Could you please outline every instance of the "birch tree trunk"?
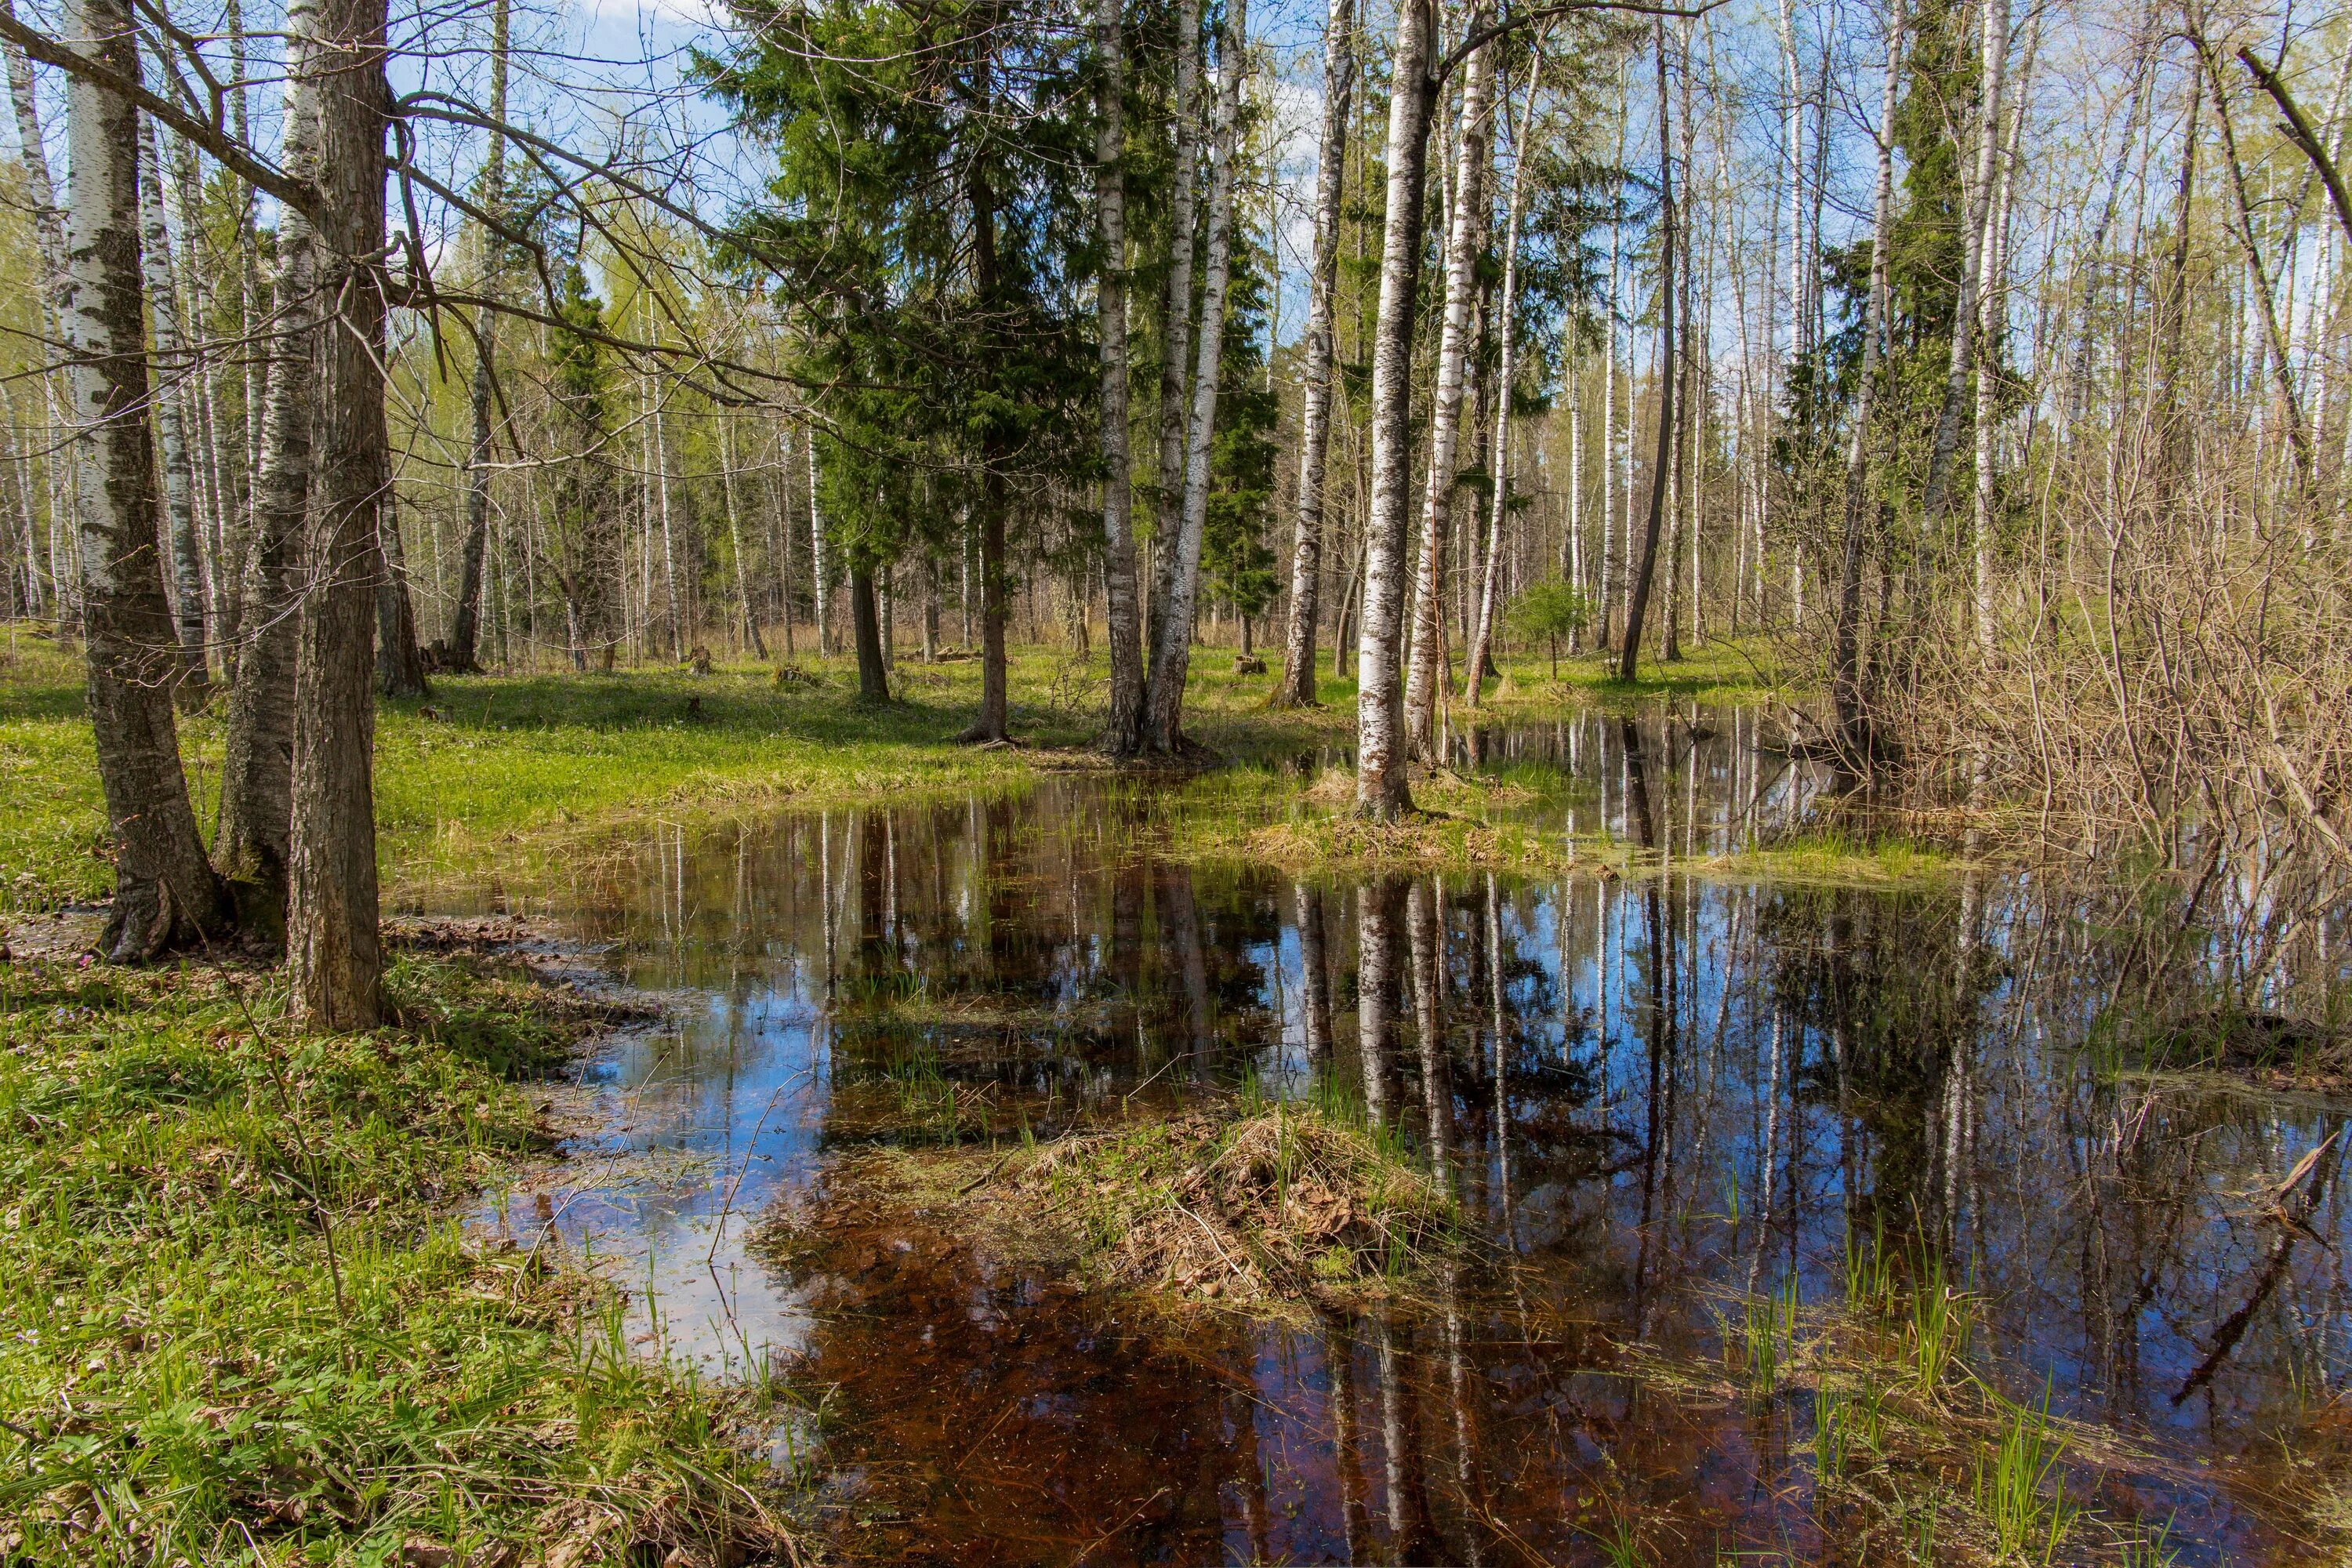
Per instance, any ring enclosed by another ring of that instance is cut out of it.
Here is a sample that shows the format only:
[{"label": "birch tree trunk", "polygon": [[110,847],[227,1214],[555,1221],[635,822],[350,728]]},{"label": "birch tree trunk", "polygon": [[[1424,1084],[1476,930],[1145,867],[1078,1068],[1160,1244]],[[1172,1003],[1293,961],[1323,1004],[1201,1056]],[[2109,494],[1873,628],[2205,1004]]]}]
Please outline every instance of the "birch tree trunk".
[{"label": "birch tree trunk", "polygon": [[[262,436],[238,595],[242,647],[229,703],[215,855],[237,904],[240,923],[278,938],[283,934],[289,847],[295,675],[299,625],[299,574],[303,552],[311,454],[310,418],[317,382],[316,236],[304,215],[287,207],[278,223],[272,301],[255,300],[254,318],[269,317],[276,324],[258,345],[263,361]],[[296,71],[309,39],[291,36],[280,163],[296,178],[309,178],[316,155],[315,100]]]},{"label": "birch tree trunk", "polygon": [[[2235,223],[2231,227],[2246,268],[2249,289],[2257,300],[2266,352],[2262,356],[2271,371],[2275,395],[2285,416],[2298,491],[2308,495],[2315,478],[2315,465],[2310,433],[2294,377],[2269,269],[2261,253],[2252,228],[2252,203],[2236,139],[2227,88],[2227,74],[2217,61],[2208,67],[2213,84],[2212,102],[2231,179]],[[2200,28],[2193,35],[2200,54],[2208,50]]]},{"label": "birch tree trunk", "polygon": [[719,424],[719,450],[722,498],[729,531],[745,647],[762,662],[767,657],[760,628],[757,612],[749,585],[750,581],[738,507],[733,445],[733,423],[731,417],[722,416]]},{"label": "birch tree trunk", "polygon": [[1660,406],[1650,503],[1642,555],[1630,587],[1623,640],[1619,661],[1620,679],[1629,682],[1635,679],[1643,629],[1658,555],[1675,424],[1674,361],[1676,357],[1676,271],[1679,218],[1675,205],[1664,34],[1662,20],[1654,24],[1658,96],[1661,233],[1660,292],[1662,317],[1657,373]]},{"label": "birch tree trunk", "polygon": [[830,565],[818,498],[818,464],[813,427],[804,440],[808,478],[813,589],[813,610],[819,658],[829,657],[832,651],[828,616],[828,579]]},{"label": "birch tree trunk", "polygon": [[1197,125],[1200,65],[1201,0],[1179,0],[1175,96],[1172,107],[1175,141],[1171,198],[1171,254],[1162,302],[1161,362],[1159,392],[1154,546],[1157,565],[1149,613],[1155,629],[1171,584],[1171,547],[1180,531],[1185,450],[1188,374],[1193,344],[1192,298],[1199,135]]},{"label": "birch tree trunk", "polygon": [[1491,60],[1495,45],[1475,48],[1465,61],[1452,217],[1446,250],[1447,279],[1431,416],[1430,455],[1423,500],[1421,541],[1414,585],[1410,669],[1404,701],[1409,754],[1426,757],[1431,751],[1444,633],[1443,574],[1467,362],[1474,331],[1472,313],[1479,286],[1475,270],[1492,218],[1485,205],[1484,183],[1491,147]]},{"label": "birch tree trunk", "polygon": [[[1096,163],[1098,236],[1103,253],[1097,286],[1100,355],[1100,447],[1103,467],[1104,572],[1109,670],[1108,709],[1102,745],[1114,753],[1131,753],[1139,743],[1144,693],[1143,653],[1132,516],[1132,461],[1129,442],[1127,233],[1125,210],[1124,145],[1125,46],[1121,0],[1096,0],[1094,26],[1097,62],[1098,117]],[[926,661],[930,658],[929,628],[936,620],[936,592],[927,603]]]},{"label": "birch tree trunk", "polygon": [[1955,313],[1946,384],[1932,443],[1923,498],[1924,526],[1931,531],[1940,521],[1948,496],[1950,470],[1958,443],[1961,412],[1973,366],[1982,250],[1991,212],[1991,195],[1999,153],[2003,94],[2009,50],[2009,0],[1986,0],[1980,57],[1980,92],[1973,178],[1967,191],[1962,275]]},{"label": "birch tree trunk", "polygon": [[1291,612],[1283,674],[1276,694],[1278,703],[1305,706],[1317,704],[1316,658],[1324,526],[1324,487],[1330,432],[1339,213],[1353,81],[1352,0],[1329,0],[1324,45],[1324,110],[1319,141],[1309,311],[1306,333],[1300,432],[1300,459],[1291,590]]},{"label": "birch tree trunk", "polygon": [[1492,463],[1493,489],[1475,624],[1464,676],[1465,706],[1474,710],[1478,707],[1484,676],[1489,665],[1508,489],[1510,403],[1517,367],[1514,323],[1520,226],[1523,214],[1525,159],[1543,62],[1543,38],[1537,39],[1528,74],[1528,94],[1511,142],[1513,163],[1506,207],[1505,260],[1497,311],[1499,347]]},{"label": "birch tree trunk", "polygon": [[1370,817],[1391,820],[1412,810],[1404,757],[1402,753],[1403,708],[1400,662],[1407,566],[1411,448],[1410,401],[1414,319],[1421,262],[1428,135],[1436,97],[1431,69],[1437,26],[1434,0],[1403,0],[1399,7],[1385,158],[1387,178],[1379,308],[1373,351],[1370,426],[1371,498],[1366,524],[1363,601],[1358,650],[1357,810]]},{"label": "birch tree trunk", "polygon": [[164,513],[171,554],[173,602],[181,659],[173,694],[178,706],[187,711],[201,710],[208,695],[204,576],[194,510],[194,489],[186,425],[187,401],[183,395],[188,371],[172,256],[171,236],[164,211],[163,167],[151,119],[138,116],[139,207],[142,236],[142,269],[152,326],[153,368],[163,384],[152,387],[153,423],[160,447]]},{"label": "birch tree trunk", "polygon": [[322,219],[317,237],[320,292],[334,304],[320,331],[295,688],[287,939],[292,1012],[311,1030],[340,1032],[372,1027],[381,1017],[381,959],[373,788],[374,585],[383,566],[377,531],[390,485],[383,363],[385,300],[378,269],[384,247],[385,0],[299,0],[290,9],[289,33],[310,33],[299,89],[311,94]]},{"label": "birch tree trunk", "polygon": [[1991,191],[1979,267],[1978,373],[1973,411],[1972,580],[1973,621],[1979,658],[1989,665],[1994,656],[1996,638],[1994,597],[1995,510],[1997,501],[1996,442],[2002,380],[2001,348],[2007,304],[2007,226],[2023,110],[2040,37],[2041,15],[2037,10],[2031,21],[2005,128],[2005,141]]},{"label": "birch tree trunk", "polygon": [[1228,0],[1219,62],[1219,91],[1212,153],[1202,293],[1186,451],[1181,528],[1168,554],[1172,569],[1158,607],[1144,716],[1145,744],[1152,752],[1172,755],[1181,748],[1181,711],[1197,606],[1199,569],[1209,496],[1211,447],[1218,400],[1231,255],[1231,238],[1242,83],[1246,68],[1246,0]]},{"label": "birch tree trunk", "polygon": [[1850,767],[1859,767],[1872,751],[1861,682],[1859,633],[1868,493],[1868,443],[1882,353],[1888,268],[1885,239],[1891,228],[1895,121],[1898,110],[1907,20],[1905,0],[1895,0],[1889,16],[1885,67],[1877,133],[1878,152],[1874,203],[1874,244],[1858,387],[1848,443],[1840,577],[1832,658],[1832,699],[1841,752]]},{"label": "birch tree trunk", "polygon": [[[139,116],[131,103],[74,77],[68,83],[69,187],[63,250],[66,267],[59,313],[70,364],[77,524],[90,710],[100,779],[116,853],[116,888],[101,946],[114,962],[144,962],[169,947],[200,941],[227,927],[229,908],[204,852],[179,756],[170,691],[180,658],[163,590],[150,429],[140,234]],[[124,0],[75,0],[64,27],[74,47],[126,79],[138,79],[141,65],[134,23]]]},{"label": "birch tree trunk", "polygon": [[[478,631],[488,523],[488,489],[493,436],[494,355],[498,300],[502,281],[505,242],[487,226],[482,230],[482,293],[493,305],[478,311],[474,327],[477,358],[470,386],[471,437],[465,466],[466,522],[457,598],[447,647],[450,668],[462,673],[478,668]],[[491,18],[488,146],[482,177],[481,207],[494,218],[502,218],[504,204],[504,121],[506,110],[509,25],[509,0],[493,0]]]},{"label": "birch tree trunk", "polygon": [[[45,148],[35,84],[28,58],[16,42],[0,44],[8,79],[39,266],[39,320],[42,330],[53,342],[63,343],[67,337],[63,315],[68,273],[64,216],[58,207]],[[80,443],[69,443],[50,464],[50,584],[60,631],[69,624],[68,586],[58,562],[58,521],[65,510],[55,503],[59,500],[58,469],[68,470],[63,489],[69,494],[76,485],[69,472],[79,459]],[[29,502],[25,510],[28,570],[38,583]],[[42,377],[42,394],[54,411],[58,394],[55,377]],[[0,0],[0,17],[15,21],[12,0]]]}]

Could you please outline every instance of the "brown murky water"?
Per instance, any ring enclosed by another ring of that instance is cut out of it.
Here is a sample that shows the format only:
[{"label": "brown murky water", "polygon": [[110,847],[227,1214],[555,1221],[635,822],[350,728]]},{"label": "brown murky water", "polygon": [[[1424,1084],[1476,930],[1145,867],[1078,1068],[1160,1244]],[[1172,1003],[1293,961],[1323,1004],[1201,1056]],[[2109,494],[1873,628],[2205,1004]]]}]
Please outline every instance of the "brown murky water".
[{"label": "brown murky water", "polygon": [[[570,911],[637,983],[698,998],[684,1026],[619,1041],[595,1068],[602,1131],[575,1148],[560,1186],[491,1219],[616,1258],[646,1343],[723,1374],[778,1363],[822,1403],[775,1439],[820,1482],[813,1518],[845,1556],[915,1563],[1901,1561],[1855,1539],[1815,1489],[1811,1396],[1727,1397],[1649,1373],[1661,1365],[1723,1366],[1724,1314],[1757,1292],[1838,1299],[1852,1237],[1910,1237],[1981,1302],[1969,1363],[2008,1393],[2121,1429],[2142,1452],[2127,1464],[2068,1470],[2074,1500],[2115,1520],[2168,1521],[2180,1563],[2328,1561],[2290,1505],[2279,1443],[2328,1432],[2352,1358],[2347,1213],[2334,1180],[2341,1113],[2325,1102],[2111,1069],[2118,1026],[2165,956],[2274,1005],[2337,987],[2340,924],[2305,919],[2284,946],[2195,936],[2293,922],[2231,867],[2206,880],[2197,921],[2102,883],[2060,888],[2029,873],[1972,873],[1897,891],[1724,879],[1696,862],[1790,833],[1821,807],[1823,779],[1758,749],[1742,713],[1621,721],[1591,715],[1464,743],[1461,766],[1557,771],[1567,784],[1522,809],[1546,833],[1612,833],[1664,858],[1660,875],[1348,881],[1161,860],[1139,847],[1185,809],[1230,810],[1230,789],[1053,780],[1019,797],[780,816],[697,839],[656,828],[630,871],[578,890]],[[1076,1123],[1137,1089],[1169,1100],[1253,1081],[1265,1094],[1305,1094],[1320,1076],[1342,1082],[1441,1168],[1515,1284],[1441,1289],[1434,1307],[1279,1323],[1204,1313],[1182,1331],[904,1223],[858,1235],[808,1278],[771,1269],[745,1248],[752,1219],[781,1196],[855,1205],[836,1176],[841,1155],[949,1096],[993,1137]],[[2322,1145],[2304,1229],[2280,1224],[2269,1198]],[[1304,773],[1251,797],[1279,812]]]}]

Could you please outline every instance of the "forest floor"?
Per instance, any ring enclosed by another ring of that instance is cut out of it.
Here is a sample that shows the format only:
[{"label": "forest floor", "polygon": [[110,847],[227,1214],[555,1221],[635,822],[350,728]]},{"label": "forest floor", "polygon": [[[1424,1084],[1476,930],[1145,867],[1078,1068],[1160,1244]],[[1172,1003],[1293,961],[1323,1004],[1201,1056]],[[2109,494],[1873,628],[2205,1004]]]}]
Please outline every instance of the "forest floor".
[{"label": "forest floor", "polygon": [[[859,703],[849,658],[721,662],[709,677],[659,665],[604,675],[561,673],[437,678],[428,700],[380,702],[374,784],[385,887],[395,895],[493,863],[527,870],[646,816],[706,820],[777,804],[820,805],[1018,785],[1043,772],[1106,766],[1090,750],[1104,698],[1103,656],[1079,660],[1054,646],[1014,648],[1009,671],[1012,748],[973,748],[953,740],[979,711],[980,663],[965,657],[927,665],[902,655],[891,704]],[[24,625],[0,630],[0,912],[89,903],[108,894],[111,873],[79,651]],[[1715,643],[1630,685],[1597,657],[1563,657],[1556,682],[1542,655],[1506,658],[1481,714],[1501,721],[1557,715],[1566,705],[1752,701],[1770,693],[1770,673],[1744,644]],[[1196,649],[1187,700],[1187,733],[1216,755],[1286,756],[1353,741],[1355,682],[1326,675],[1318,709],[1270,709],[1271,674],[1237,674],[1230,649]],[[217,795],[226,697],[218,691],[205,712],[182,718],[181,741],[199,822],[210,833]]]},{"label": "forest floor", "polygon": [[556,1073],[587,1039],[647,1018],[641,1006],[551,981],[497,941],[415,928],[398,932],[386,989],[394,1021],[365,1034],[305,1038],[284,1027],[278,978],[233,961],[138,971],[22,957],[0,972],[0,1562],[44,1564],[110,1561],[518,1564],[605,1559],[703,1563],[786,1560],[790,1547],[761,1483],[775,1390],[756,1379],[718,1390],[631,1352],[619,1293],[577,1260],[469,1237],[452,1207],[553,1142],[534,1083]]},{"label": "forest floor", "polygon": [[[794,1552],[762,1480],[780,1390],[757,1379],[719,1388],[631,1352],[620,1293],[574,1259],[516,1252],[467,1233],[455,1216],[553,1141],[541,1085],[591,1039],[630,1026],[629,1005],[580,991],[544,963],[546,946],[394,924],[385,1026],[321,1041],[283,1027],[281,980],[233,953],[144,972],[92,966],[85,952],[112,874],[77,649],[22,625],[0,631],[0,932],[16,946],[0,984],[0,1561],[325,1560],[503,1568],[525,1561],[785,1562]],[[549,863],[653,817],[688,822],[766,807],[1015,787],[1043,773],[1107,767],[1088,748],[1101,700],[1101,664],[1033,647],[1014,654],[1011,748],[956,744],[979,706],[978,661],[901,659],[893,704],[861,706],[849,660],[723,663],[707,677],[678,669],[439,679],[429,700],[380,704],[375,798],[390,900],[488,864]],[[1270,676],[1239,672],[1225,650],[1196,655],[1187,729],[1215,754],[1290,756],[1352,740],[1353,683],[1327,678],[1319,709],[1269,709]],[[1760,679],[1729,648],[1627,688],[1592,660],[1512,660],[1485,711],[1504,720],[1557,713],[1567,701],[1754,697]],[[211,828],[226,703],[221,693],[180,732],[199,821]]]}]

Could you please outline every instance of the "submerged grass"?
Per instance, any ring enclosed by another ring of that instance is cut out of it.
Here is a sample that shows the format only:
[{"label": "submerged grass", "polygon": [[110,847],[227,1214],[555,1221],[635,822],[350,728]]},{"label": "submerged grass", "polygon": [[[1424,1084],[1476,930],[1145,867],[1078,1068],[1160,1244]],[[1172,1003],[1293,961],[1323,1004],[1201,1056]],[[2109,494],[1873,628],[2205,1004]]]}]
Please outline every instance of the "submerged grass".
[{"label": "submerged grass", "polygon": [[525,1086],[608,1022],[608,1011],[483,959],[404,956],[387,983],[400,1022],[365,1034],[316,1038],[279,1027],[283,994],[271,977],[236,970],[129,972],[20,963],[0,973],[0,1557],[13,1563],[433,1562],[579,1562],[686,1551],[688,1560],[774,1561],[791,1550],[738,1436],[756,1429],[774,1391],[762,1383],[718,1392],[630,1352],[616,1293],[542,1247],[521,1255],[473,1244],[450,1217],[450,1205],[546,1142]]},{"label": "submerged grass", "polygon": [[[1343,1093],[1301,1101],[1264,1101],[1245,1085],[1241,1096],[1171,1118],[1142,1111],[1119,1125],[1038,1140],[1026,1132],[1011,1147],[929,1148],[922,1128],[909,1125],[898,1147],[870,1152],[846,1185],[864,1203],[884,1194],[895,1213],[923,1217],[1008,1258],[1045,1267],[1085,1287],[1126,1289],[1171,1308],[1186,1301],[1219,1301],[1276,1316],[1303,1306],[1414,1296],[1433,1273],[1460,1264],[1465,1245],[1453,1197],[1392,1131],[1369,1124]],[[830,1220],[823,1209],[794,1206],[771,1216],[763,1243],[771,1255],[804,1254],[824,1246]]]},{"label": "submerged grass", "polygon": [[1726,1378],[1696,1383],[1689,1366],[1644,1353],[1642,1375],[1661,1386],[1746,1402],[1762,1419],[1788,1422],[1790,1448],[1811,1456],[1818,1496],[1811,1510],[1843,1560],[1977,1565],[2093,1562],[2155,1564],[2168,1561],[2164,1522],[2107,1516],[2074,1500],[2069,1478],[2076,1472],[2162,1473],[2166,1464],[2115,1431],[2053,1415],[2047,1394],[2025,1403],[2004,1398],[1969,1363],[1973,1305],[1932,1257],[1900,1258],[1860,1238],[1849,1249],[1841,1294],[1801,1304],[1792,1281],[1732,1300],[1719,1313]]}]

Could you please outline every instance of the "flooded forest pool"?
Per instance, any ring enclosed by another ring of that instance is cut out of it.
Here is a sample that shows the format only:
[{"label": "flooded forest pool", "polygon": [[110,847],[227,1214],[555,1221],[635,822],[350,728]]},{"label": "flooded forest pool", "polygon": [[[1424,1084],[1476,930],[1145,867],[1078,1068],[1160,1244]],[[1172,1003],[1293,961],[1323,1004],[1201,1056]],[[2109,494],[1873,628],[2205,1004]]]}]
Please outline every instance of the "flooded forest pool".
[{"label": "flooded forest pool", "polygon": [[[772,1450],[813,1481],[810,1522],[839,1558],[914,1563],[1944,1561],[1935,1503],[1892,1467],[1827,1446],[1846,1408],[1820,1377],[1783,1376],[1870,1272],[1950,1283],[1973,1375],[2068,1438],[2043,1481],[2087,1527],[2017,1561],[2336,1562],[2352,1313],[2335,1103],[2144,1068],[2132,1017],[2180,958],[2254,996],[2339,989],[2332,913],[2257,961],[2210,931],[2297,917],[2201,890],[2195,921],[2124,879],[1966,868],[1887,889],[1733,877],[1707,861],[1808,827],[1827,782],[1757,743],[1753,716],[1730,710],[1570,719],[1464,742],[1457,767],[1556,774],[1521,810],[1562,845],[1601,832],[1641,850],[1633,871],[1340,878],[1160,854],[1188,809],[1231,811],[1230,790],[1071,774],[1015,795],[780,816],[697,835],[662,825],[542,905],[609,950],[619,978],[686,999],[673,1023],[617,1039],[589,1067],[592,1125],[546,1176],[499,1198],[476,1223],[599,1258],[627,1292],[636,1341],[717,1376],[778,1375],[800,1401]],[[877,1142],[1005,1144],[1235,1094],[1307,1100],[1335,1086],[1441,1175],[1486,1260],[1409,1303],[1265,1315],[1209,1304],[1164,1310],[1006,1261],[949,1226],[876,1222],[816,1264],[765,1261],[758,1226],[780,1204],[856,1212],[855,1160]],[[1315,766],[1276,766],[1256,809],[1286,812]],[[1945,1457],[1948,1493],[1986,1497],[1987,1461]]]}]

